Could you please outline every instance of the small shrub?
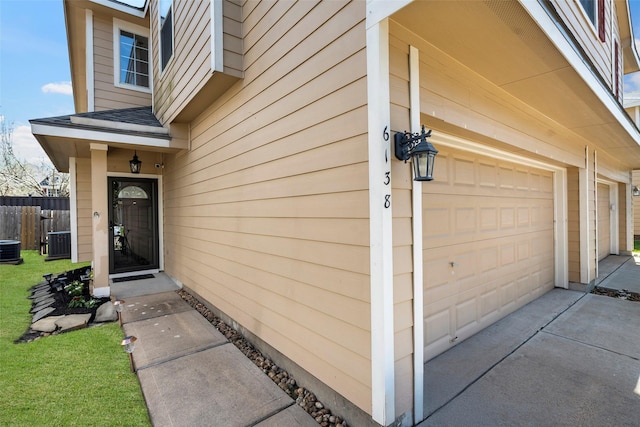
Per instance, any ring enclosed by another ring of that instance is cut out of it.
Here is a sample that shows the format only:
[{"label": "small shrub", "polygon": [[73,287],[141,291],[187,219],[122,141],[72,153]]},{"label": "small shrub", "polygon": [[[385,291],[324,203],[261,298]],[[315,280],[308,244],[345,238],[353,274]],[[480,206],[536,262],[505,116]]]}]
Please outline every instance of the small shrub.
[{"label": "small shrub", "polygon": [[99,304],[100,306],[100,300],[92,298],[87,301],[84,304],[85,307],[91,309],[97,307]]},{"label": "small shrub", "polygon": [[83,296],[77,296],[72,298],[68,305],[69,308],[76,308],[85,307],[86,302]]},{"label": "small shrub", "polygon": [[85,292],[85,285],[81,281],[75,280],[69,284],[65,286],[64,290],[72,297],[82,296]]},{"label": "small shrub", "polygon": [[92,309],[100,305],[100,300],[94,298],[88,299],[90,300],[85,300],[84,296],[77,296],[72,298],[68,305],[69,308],[80,308],[84,307],[85,308]]}]

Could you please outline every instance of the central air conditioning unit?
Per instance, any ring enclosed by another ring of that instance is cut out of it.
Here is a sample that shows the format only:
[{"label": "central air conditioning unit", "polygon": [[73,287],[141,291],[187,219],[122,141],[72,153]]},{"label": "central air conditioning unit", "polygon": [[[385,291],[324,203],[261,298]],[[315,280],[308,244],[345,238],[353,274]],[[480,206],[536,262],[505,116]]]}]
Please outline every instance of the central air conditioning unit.
[{"label": "central air conditioning unit", "polygon": [[48,232],[48,256],[46,260],[61,259],[67,258],[71,258],[71,231],[64,231],[60,232]]},{"label": "central air conditioning unit", "polygon": [[0,240],[0,263],[7,263],[18,264],[22,262],[22,258],[20,256],[21,246],[21,242],[16,240]]}]

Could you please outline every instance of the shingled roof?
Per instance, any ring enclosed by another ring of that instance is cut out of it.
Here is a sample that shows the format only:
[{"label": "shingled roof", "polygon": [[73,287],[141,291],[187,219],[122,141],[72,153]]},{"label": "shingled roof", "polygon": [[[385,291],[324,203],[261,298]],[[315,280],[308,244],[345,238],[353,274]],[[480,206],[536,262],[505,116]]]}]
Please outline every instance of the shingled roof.
[{"label": "shingled roof", "polygon": [[151,107],[137,107],[133,108],[110,110],[84,113],[46,118],[42,118],[29,120],[30,124],[38,124],[61,127],[107,132],[169,139],[171,138],[168,132],[157,119],[153,113]]}]

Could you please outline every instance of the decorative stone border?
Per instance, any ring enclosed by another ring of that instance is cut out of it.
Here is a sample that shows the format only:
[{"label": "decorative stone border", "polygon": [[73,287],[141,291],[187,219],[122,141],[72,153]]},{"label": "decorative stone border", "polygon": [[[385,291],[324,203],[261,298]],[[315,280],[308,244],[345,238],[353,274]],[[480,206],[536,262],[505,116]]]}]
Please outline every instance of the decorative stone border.
[{"label": "decorative stone border", "polygon": [[294,379],[289,373],[282,369],[258,350],[241,334],[212,313],[202,302],[183,289],[178,291],[179,296],[203,316],[250,360],[257,366],[279,387],[295,400],[297,404],[313,417],[322,427],[348,427],[348,423],[339,416],[332,414],[331,410],[325,407],[323,403],[317,400],[315,394],[303,387],[299,387]]}]

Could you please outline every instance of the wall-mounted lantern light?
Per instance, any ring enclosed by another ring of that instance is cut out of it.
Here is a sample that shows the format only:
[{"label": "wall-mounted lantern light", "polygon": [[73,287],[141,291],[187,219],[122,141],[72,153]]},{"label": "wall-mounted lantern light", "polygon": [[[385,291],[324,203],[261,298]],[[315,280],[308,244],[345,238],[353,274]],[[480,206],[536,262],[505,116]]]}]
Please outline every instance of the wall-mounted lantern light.
[{"label": "wall-mounted lantern light", "polygon": [[639,186],[634,186],[632,190],[632,195],[637,197],[640,196],[640,188],[637,187]]},{"label": "wall-mounted lantern light", "polygon": [[130,165],[130,169],[131,173],[136,174],[140,173],[141,167],[142,162],[138,159],[136,150],[135,152],[134,150],[134,155],[132,159],[129,161]]},{"label": "wall-mounted lantern light", "polygon": [[406,161],[412,159],[414,174],[415,181],[429,181],[433,180],[433,173],[435,157],[439,151],[427,140],[431,135],[431,130],[425,133],[425,127],[423,124],[421,133],[397,132],[394,137],[395,139],[395,156],[400,160]]}]

